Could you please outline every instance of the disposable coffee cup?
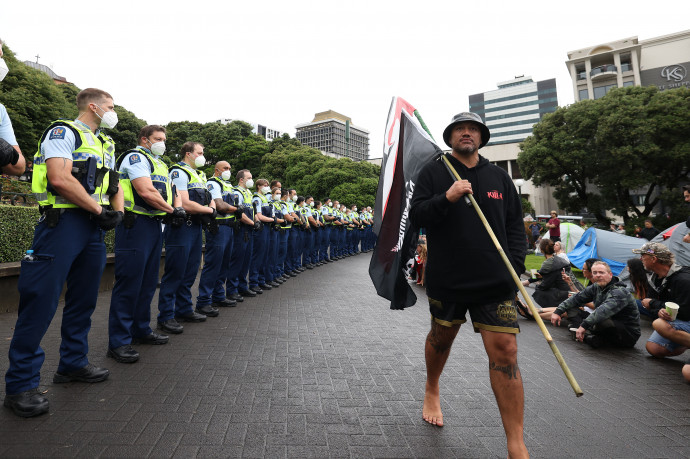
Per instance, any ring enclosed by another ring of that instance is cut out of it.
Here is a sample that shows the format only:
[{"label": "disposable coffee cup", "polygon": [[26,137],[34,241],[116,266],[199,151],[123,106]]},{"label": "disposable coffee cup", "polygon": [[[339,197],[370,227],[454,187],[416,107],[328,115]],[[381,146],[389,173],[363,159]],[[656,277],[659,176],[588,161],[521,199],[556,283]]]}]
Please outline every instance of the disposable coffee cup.
[{"label": "disposable coffee cup", "polygon": [[671,321],[676,320],[676,317],[679,309],[679,305],[675,303],[671,302],[666,302],[665,305],[665,309],[667,313],[671,316]]},{"label": "disposable coffee cup", "polygon": [[531,277],[532,279],[536,279],[537,277],[537,269],[532,269],[530,270],[531,272]]}]

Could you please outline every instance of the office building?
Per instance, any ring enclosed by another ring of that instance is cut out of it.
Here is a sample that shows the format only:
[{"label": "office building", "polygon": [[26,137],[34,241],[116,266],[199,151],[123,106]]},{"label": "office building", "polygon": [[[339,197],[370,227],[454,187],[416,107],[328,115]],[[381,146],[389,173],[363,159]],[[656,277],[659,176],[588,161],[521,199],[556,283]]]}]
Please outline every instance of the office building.
[{"label": "office building", "polygon": [[544,114],[555,111],[558,105],[555,79],[534,82],[530,76],[519,76],[511,80],[498,83],[498,89],[487,92],[469,96],[469,111],[479,114],[484,120],[491,132],[491,138],[488,145],[493,145],[520,142],[532,134],[532,126],[540,120]]},{"label": "office building", "polygon": [[534,208],[536,214],[548,214],[549,210],[558,208],[552,194],[552,188],[547,186],[538,187],[523,179],[517,164],[517,157],[520,152],[519,143],[532,134],[532,127],[547,113],[555,111],[558,105],[555,79],[551,79],[534,82],[530,76],[519,76],[511,80],[498,83],[498,89],[469,96],[469,107],[471,111],[479,114],[491,131],[490,142],[479,152],[487,159],[505,170],[515,182],[523,198],[527,199]]},{"label": "office building", "polygon": [[[252,125],[252,132],[261,136],[267,140],[270,141],[283,135],[283,132],[273,129],[272,129],[260,124],[256,124],[241,120],[237,120],[235,121],[242,121]],[[224,124],[228,124],[235,120],[232,119],[228,118],[218,120],[216,121]]]},{"label": "office building", "polygon": [[636,36],[596,45],[567,53],[568,57],[566,64],[571,76],[575,101],[600,98],[612,89],[618,87],[656,85],[661,91],[681,87],[690,87],[690,78],[687,73],[690,69],[690,30],[687,30],[663,36],[640,41]]},{"label": "office building", "polygon": [[369,153],[369,131],[351,124],[351,119],[332,110],[316,113],[312,122],[296,125],[296,139],[303,144],[317,149],[326,155],[338,158],[345,157],[356,161],[367,160]]}]

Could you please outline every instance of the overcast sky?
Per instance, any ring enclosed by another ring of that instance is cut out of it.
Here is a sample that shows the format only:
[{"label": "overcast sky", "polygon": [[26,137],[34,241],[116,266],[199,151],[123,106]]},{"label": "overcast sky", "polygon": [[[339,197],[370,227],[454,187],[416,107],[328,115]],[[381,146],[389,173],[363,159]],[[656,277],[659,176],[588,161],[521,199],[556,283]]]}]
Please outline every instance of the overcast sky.
[{"label": "overcast sky", "polygon": [[571,81],[566,68],[567,52],[635,35],[642,40],[690,29],[690,2],[686,0],[617,2],[581,0],[575,2],[533,1],[411,1],[407,0],[293,1],[112,1],[86,2],[76,5],[41,0],[5,2],[0,10],[0,36],[21,60],[38,60],[81,88],[98,87],[113,94],[115,101],[148,122],[160,124],[185,120],[207,122],[223,118],[241,119],[295,135],[295,125],[311,121],[315,113],[331,109],[350,117],[354,125],[370,131],[370,157],[380,157],[387,114],[392,96],[401,96],[418,109],[437,141],[442,144],[441,133],[454,114],[468,109],[468,95],[497,89],[495,84],[523,74],[536,80],[557,78],[559,106],[574,102]]}]

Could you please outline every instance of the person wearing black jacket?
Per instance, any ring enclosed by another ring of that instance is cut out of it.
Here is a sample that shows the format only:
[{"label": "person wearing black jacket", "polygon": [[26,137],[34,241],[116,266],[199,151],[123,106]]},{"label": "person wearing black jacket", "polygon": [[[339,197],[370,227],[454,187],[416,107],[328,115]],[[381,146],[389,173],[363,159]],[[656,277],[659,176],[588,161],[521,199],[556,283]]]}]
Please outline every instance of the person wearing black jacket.
[{"label": "person wearing black jacket", "polygon": [[475,332],[481,333],[488,357],[491,383],[503,421],[510,457],[528,457],[523,438],[524,396],[521,377],[517,364],[517,343],[515,334],[519,332],[515,302],[515,284],[475,210],[465,202],[465,194],[472,193],[518,274],[524,271],[525,247],[521,203],[515,186],[506,172],[478,154],[478,150],[488,142],[491,133],[478,114],[466,112],[455,116],[444,132],[443,139],[453,152],[446,156],[463,180],[455,181],[440,160],[428,163],[418,177],[410,207],[410,218],[415,226],[426,229],[428,250],[426,273],[427,291],[432,319],[425,347],[427,377],[422,419],[433,425],[443,426],[443,418],[440,404],[439,379],[456,335],[469,309]]},{"label": "person wearing black jacket", "polygon": [[[676,264],[674,255],[664,244],[648,242],[639,249],[633,249],[633,253],[639,253],[644,267],[648,272],[647,279],[650,288],[648,292],[650,297],[642,299],[642,306],[657,316],[652,325],[655,330],[646,343],[646,350],[655,357],[663,357],[680,355],[690,347],[690,268]],[[669,302],[678,304],[679,308],[675,320],[669,315],[665,309]]]},{"label": "person wearing black jacket", "polygon": [[[551,319],[552,324],[559,326],[564,313],[568,312],[568,319],[571,323],[571,327],[576,327],[575,336],[576,340],[587,343],[593,347],[597,348],[607,344],[616,347],[633,348],[640,336],[640,316],[634,298],[624,283],[620,282],[612,273],[609,265],[602,261],[595,261],[591,268],[593,283],[582,291],[561,303],[552,314]],[[594,312],[588,314],[581,320],[583,312],[580,308],[589,302],[594,302]],[[574,325],[572,320],[578,320],[578,324]]]},{"label": "person wearing black jacket", "polygon": [[[564,258],[554,255],[554,243],[548,239],[543,239],[539,246],[540,251],[544,254],[546,258],[538,272],[541,277],[541,281],[535,288],[533,299],[543,308],[555,308],[568,297],[569,288],[567,283],[563,279],[562,274],[562,270],[570,271],[570,265]],[[523,285],[528,285],[538,279],[532,279],[523,281]]]}]

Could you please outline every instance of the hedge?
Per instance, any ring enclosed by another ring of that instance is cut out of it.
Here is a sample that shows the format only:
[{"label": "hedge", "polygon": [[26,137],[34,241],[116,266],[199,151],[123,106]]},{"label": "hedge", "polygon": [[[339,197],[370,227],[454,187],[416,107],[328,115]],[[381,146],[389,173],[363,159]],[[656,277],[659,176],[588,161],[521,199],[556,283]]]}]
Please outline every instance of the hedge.
[{"label": "hedge", "polygon": [[[34,229],[40,215],[37,207],[15,206],[0,204],[0,263],[13,262],[20,261],[26,250],[30,248],[33,239]],[[107,231],[105,239],[107,252],[113,252],[114,242],[114,231]]]}]

